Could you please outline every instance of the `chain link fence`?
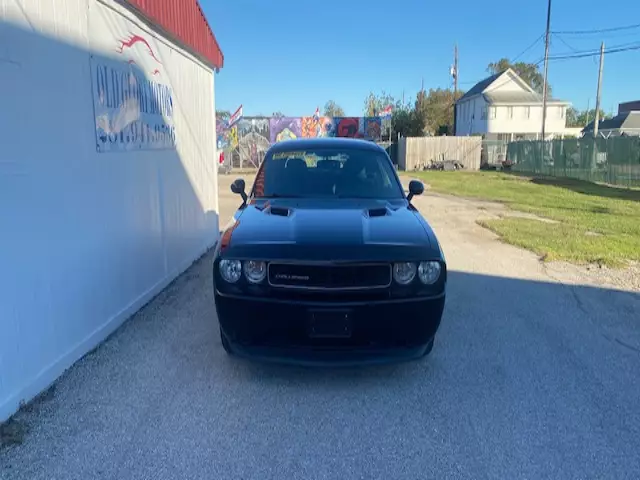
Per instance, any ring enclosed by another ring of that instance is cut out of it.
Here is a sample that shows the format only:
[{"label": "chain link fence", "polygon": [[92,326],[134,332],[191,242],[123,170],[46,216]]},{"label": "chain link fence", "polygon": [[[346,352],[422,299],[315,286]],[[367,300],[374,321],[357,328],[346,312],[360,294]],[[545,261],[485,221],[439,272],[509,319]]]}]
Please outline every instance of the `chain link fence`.
[{"label": "chain link fence", "polygon": [[559,177],[565,177],[628,187],[640,187],[640,137],[622,136],[620,137],[600,138],[595,139],[591,137],[564,139],[548,141],[519,141],[509,143],[507,153],[507,163],[512,164],[513,171]]}]

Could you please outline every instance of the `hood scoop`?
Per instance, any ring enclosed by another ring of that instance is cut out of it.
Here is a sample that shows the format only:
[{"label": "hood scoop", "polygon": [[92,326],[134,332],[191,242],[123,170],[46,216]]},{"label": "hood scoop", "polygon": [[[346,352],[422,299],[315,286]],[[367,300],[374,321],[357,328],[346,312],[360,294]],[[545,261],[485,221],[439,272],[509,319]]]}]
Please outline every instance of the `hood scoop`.
[{"label": "hood scoop", "polygon": [[264,209],[264,213],[276,216],[279,216],[286,217],[290,216],[292,212],[289,208],[277,206],[271,206],[271,205]]},{"label": "hood scoop", "polygon": [[370,218],[377,217],[381,217],[389,215],[391,213],[387,207],[378,207],[376,208],[372,208],[365,211],[365,215],[369,217]]}]

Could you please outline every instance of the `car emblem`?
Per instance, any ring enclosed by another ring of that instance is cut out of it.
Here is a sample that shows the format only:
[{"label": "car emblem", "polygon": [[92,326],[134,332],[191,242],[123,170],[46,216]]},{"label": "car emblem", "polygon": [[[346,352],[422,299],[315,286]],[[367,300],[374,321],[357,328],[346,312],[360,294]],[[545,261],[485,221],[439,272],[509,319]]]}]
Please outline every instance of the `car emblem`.
[{"label": "car emblem", "polygon": [[309,281],[310,277],[308,276],[299,275],[281,274],[276,274],[275,278],[281,280],[288,280],[305,281]]}]

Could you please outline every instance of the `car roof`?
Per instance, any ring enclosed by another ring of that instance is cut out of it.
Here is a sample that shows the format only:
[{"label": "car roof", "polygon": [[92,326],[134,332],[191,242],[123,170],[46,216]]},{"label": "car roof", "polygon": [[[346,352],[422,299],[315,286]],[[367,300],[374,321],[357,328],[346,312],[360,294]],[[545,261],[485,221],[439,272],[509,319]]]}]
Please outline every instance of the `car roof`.
[{"label": "car roof", "polygon": [[328,148],[355,149],[362,150],[367,150],[379,152],[385,152],[385,150],[374,142],[365,140],[350,138],[344,138],[327,137],[323,138],[305,138],[282,141],[274,144],[270,147],[267,153],[284,152],[300,150],[306,150]]}]

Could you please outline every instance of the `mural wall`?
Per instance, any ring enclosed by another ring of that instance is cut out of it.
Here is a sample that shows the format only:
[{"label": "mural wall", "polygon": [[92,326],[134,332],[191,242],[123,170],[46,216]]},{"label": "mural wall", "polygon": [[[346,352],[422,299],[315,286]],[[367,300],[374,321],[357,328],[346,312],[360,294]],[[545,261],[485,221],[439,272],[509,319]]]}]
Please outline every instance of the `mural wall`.
[{"label": "mural wall", "polygon": [[361,138],[375,141],[381,138],[382,126],[381,117],[244,117],[231,128],[225,129],[222,121],[218,122],[217,141],[219,149],[232,153],[228,158],[233,158],[233,166],[244,168],[257,167],[262,162],[265,153],[271,144],[286,140],[300,138],[339,137]]},{"label": "mural wall", "polygon": [[234,166],[246,168],[258,167],[262,161],[265,153],[271,144],[270,139],[270,123],[268,117],[243,117],[235,126],[237,130],[238,147],[237,150],[238,154],[235,158]]}]

